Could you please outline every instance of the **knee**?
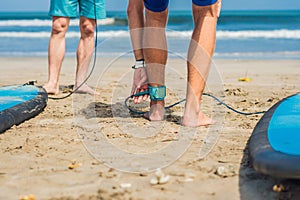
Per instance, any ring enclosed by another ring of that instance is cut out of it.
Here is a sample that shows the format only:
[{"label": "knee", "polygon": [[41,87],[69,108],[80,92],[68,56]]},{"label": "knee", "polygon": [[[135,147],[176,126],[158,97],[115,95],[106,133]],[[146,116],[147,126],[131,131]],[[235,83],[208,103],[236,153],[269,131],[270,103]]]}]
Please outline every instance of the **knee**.
[{"label": "knee", "polygon": [[63,19],[55,19],[53,20],[52,29],[52,34],[58,35],[59,34],[65,34],[68,28],[68,21]]},{"label": "knee", "polygon": [[130,3],[129,2],[127,9],[127,16],[130,16],[131,13],[134,12],[135,8],[134,4]]},{"label": "knee", "polygon": [[129,16],[133,14],[134,13],[144,12],[143,11],[143,6],[141,5],[139,5],[135,3],[133,3],[130,1],[127,8],[127,15]]},{"label": "knee", "polygon": [[92,24],[92,23],[85,21],[87,22],[83,22],[81,25],[81,33],[83,37],[94,37],[94,33],[95,25]]},{"label": "knee", "polygon": [[146,14],[148,21],[148,25],[151,27],[158,27],[165,28],[167,22],[168,14],[168,10],[166,9],[165,11],[161,12],[153,12],[149,10],[146,10]]}]

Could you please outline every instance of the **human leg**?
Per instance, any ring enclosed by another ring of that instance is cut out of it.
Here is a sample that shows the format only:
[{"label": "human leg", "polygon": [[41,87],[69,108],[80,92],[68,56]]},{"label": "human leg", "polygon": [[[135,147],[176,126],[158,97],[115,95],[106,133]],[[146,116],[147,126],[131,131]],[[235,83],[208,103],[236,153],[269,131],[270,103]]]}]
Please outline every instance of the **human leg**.
[{"label": "human leg", "polygon": [[[147,76],[146,71],[144,67],[144,57],[142,45],[143,45],[143,41],[144,19],[144,4],[143,0],[129,0],[127,11],[128,21],[130,32],[131,42],[135,59],[135,66],[142,66],[142,67],[134,69],[133,83],[131,93],[131,95],[147,90]],[[134,103],[139,103],[143,100],[147,99],[148,95],[142,95],[144,96],[134,97]]]},{"label": "human leg", "polygon": [[77,66],[75,83],[74,88],[75,92],[79,92],[86,93],[93,95],[97,95],[98,93],[92,89],[87,85],[82,83],[85,81],[94,49],[94,32],[96,25],[96,23],[94,19],[90,19],[82,16],[81,18],[80,16],[80,31],[81,35],[78,46],[77,51]]},{"label": "human leg", "polygon": [[58,94],[59,92],[59,75],[63,60],[65,52],[65,45],[66,47],[65,39],[65,35],[68,29],[70,19],[66,17],[54,17],[56,16],[52,17],[52,29],[48,47],[48,81],[44,86],[45,90],[50,94]]},{"label": "human leg", "polygon": [[144,4],[143,0],[129,0],[129,3],[127,9],[128,22],[129,26],[131,39],[134,55],[136,60],[140,60],[144,59],[143,51],[142,47],[143,39],[144,17]]},{"label": "human leg", "polygon": [[188,53],[188,60],[187,64],[188,68],[188,78],[187,93],[185,109],[183,117],[182,125],[187,126],[191,126],[193,127],[207,125],[214,123],[212,119],[205,115],[200,109],[201,99],[206,82],[206,79],[208,75],[215,46],[216,34],[216,25],[220,7],[219,8],[220,1],[212,5],[204,6],[200,6],[193,4],[193,14],[195,26],[192,36]]},{"label": "human leg", "polygon": [[[151,11],[147,6],[146,13],[146,20],[144,34],[144,53],[146,65],[146,69],[148,78],[149,85],[152,87],[159,87],[165,84],[165,67],[167,60],[167,53],[168,55],[165,28],[167,23],[168,9],[166,8],[162,11]],[[150,106],[150,111],[144,116],[152,121],[163,120],[164,116],[164,100],[155,100],[151,99]]]},{"label": "human leg", "polygon": [[95,29],[97,25],[95,19],[103,19],[106,17],[105,6],[105,0],[77,0],[79,3],[80,25],[80,31],[81,35],[78,46],[77,51],[77,66],[75,83],[74,88],[75,92],[83,93],[87,93],[93,95],[98,95],[99,93],[95,91],[83,82],[86,80],[87,74],[94,49],[94,35]]},{"label": "human leg", "polygon": [[65,48],[66,44],[65,39],[65,35],[69,27],[70,17],[76,17],[77,9],[77,0],[59,0],[61,1],[54,0],[50,0],[50,4],[49,15],[52,16],[52,29],[48,47],[48,82],[44,86],[45,90],[50,94],[59,94],[59,77],[60,71],[65,53]]}]

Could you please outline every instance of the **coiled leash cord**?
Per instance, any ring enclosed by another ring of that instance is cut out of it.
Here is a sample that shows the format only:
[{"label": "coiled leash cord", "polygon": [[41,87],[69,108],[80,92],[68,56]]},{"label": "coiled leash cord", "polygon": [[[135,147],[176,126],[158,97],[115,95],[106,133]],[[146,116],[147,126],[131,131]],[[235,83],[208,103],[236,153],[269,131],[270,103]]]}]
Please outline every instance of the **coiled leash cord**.
[{"label": "coiled leash cord", "polygon": [[[223,101],[211,94],[205,93],[203,93],[204,96],[208,96],[212,98],[230,110],[236,113],[243,115],[254,115],[263,114],[267,111],[251,112],[245,112],[239,111],[230,106]],[[130,103],[128,103],[131,98],[140,96],[145,95],[149,95],[149,92],[147,91],[143,92],[141,92],[130,96],[126,98],[125,103],[125,107],[131,112],[135,114],[137,114],[141,115],[146,113],[148,111],[140,111],[133,109],[128,105]],[[167,110],[185,101],[186,101],[186,98],[175,103],[165,107],[166,111]]]}]

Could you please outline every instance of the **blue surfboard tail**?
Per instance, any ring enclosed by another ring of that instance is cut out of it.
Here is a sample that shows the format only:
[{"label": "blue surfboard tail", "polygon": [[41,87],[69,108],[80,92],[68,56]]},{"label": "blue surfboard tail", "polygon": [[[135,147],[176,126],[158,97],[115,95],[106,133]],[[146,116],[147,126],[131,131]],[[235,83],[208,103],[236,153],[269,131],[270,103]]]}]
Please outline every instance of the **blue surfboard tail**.
[{"label": "blue surfboard tail", "polygon": [[[281,118],[282,115],[288,116],[291,113],[290,117],[294,116],[296,112],[298,117],[299,113],[299,106],[297,106],[297,113],[295,110],[295,105],[300,105],[300,93],[293,95],[288,97],[278,102],[267,111],[262,117],[259,121],[254,129],[249,142],[249,148],[250,162],[255,170],[266,175],[269,175],[277,178],[296,179],[300,179],[300,144],[296,150],[294,145],[290,145],[284,140],[276,140],[276,138],[281,138],[277,136],[275,138],[273,134],[279,134],[287,136],[287,131],[293,131],[293,133],[288,134],[298,134],[298,139],[300,136],[300,124],[290,124],[295,128],[284,131],[278,132],[273,129],[281,129],[278,123],[283,123],[282,121],[275,124],[277,118]],[[285,128],[290,126],[287,124],[293,123],[293,120],[286,120]],[[285,149],[278,149],[277,146],[281,143],[283,143],[279,146]],[[283,113],[282,108],[285,108]],[[296,141],[299,143],[300,141]]]},{"label": "blue surfboard tail", "polygon": [[44,88],[30,85],[16,85],[12,86],[6,86],[0,87],[0,133],[2,133],[14,125],[18,125],[23,122],[37,115],[43,111],[47,104],[48,95]]}]

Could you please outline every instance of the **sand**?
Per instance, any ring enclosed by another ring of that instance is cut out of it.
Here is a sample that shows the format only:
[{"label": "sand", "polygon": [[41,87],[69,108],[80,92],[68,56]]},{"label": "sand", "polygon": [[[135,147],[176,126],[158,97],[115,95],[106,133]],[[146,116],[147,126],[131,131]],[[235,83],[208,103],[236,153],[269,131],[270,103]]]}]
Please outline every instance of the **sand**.
[{"label": "sand", "polygon": [[[37,116],[0,134],[0,150],[1,154],[0,171],[0,199],[13,200],[33,194],[37,200],[96,199],[208,199],[298,199],[300,194],[299,182],[275,179],[260,174],[253,170],[249,162],[247,145],[251,132],[262,115],[245,116],[237,114],[219,105],[209,97],[203,96],[203,111],[217,120],[216,125],[194,129],[185,129],[180,126],[183,104],[168,110],[166,122],[152,123],[136,115],[130,115],[123,105],[124,100],[130,94],[133,59],[123,57],[116,59],[98,57],[96,68],[88,83],[101,93],[98,98],[84,95],[75,95],[69,98],[57,101],[49,99],[46,109]],[[298,60],[215,60],[206,91],[213,94],[240,111],[251,112],[267,110],[280,99],[298,92],[300,87],[300,69]],[[47,58],[42,57],[10,58],[0,58],[1,85],[21,84],[31,80],[37,80],[39,85],[43,85],[47,79]],[[168,88],[167,104],[173,103],[185,97],[186,75],[185,61],[174,58],[168,61],[166,84]],[[75,58],[65,58],[59,81],[64,88],[74,84]],[[155,175],[154,168],[162,168],[163,173],[170,178],[165,184],[150,185],[150,181]],[[283,182],[287,191],[278,193],[272,190],[273,186]],[[241,77],[253,78],[251,82],[241,82],[237,80]],[[217,173],[221,169],[225,169],[225,173]],[[58,96],[65,96],[65,92]]]}]

